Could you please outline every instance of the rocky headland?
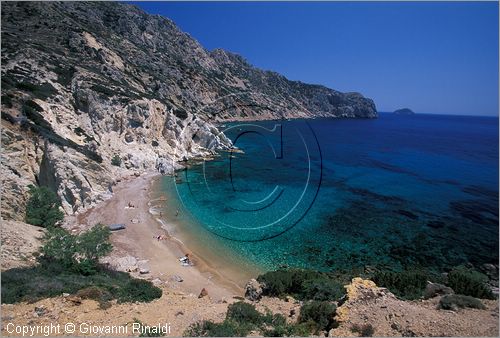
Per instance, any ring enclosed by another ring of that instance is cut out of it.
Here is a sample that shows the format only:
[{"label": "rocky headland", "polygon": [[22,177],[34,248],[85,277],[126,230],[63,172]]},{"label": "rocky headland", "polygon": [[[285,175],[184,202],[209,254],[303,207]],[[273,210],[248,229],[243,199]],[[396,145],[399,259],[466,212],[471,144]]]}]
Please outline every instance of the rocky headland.
[{"label": "rocky headland", "polygon": [[[218,121],[326,117],[372,118],[378,116],[373,101],[357,93],[342,93],[322,86],[290,81],[280,74],[255,68],[240,56],[220,49],[208,51],[189,35],[183,32],[169,19],[156,15],[149,15],[135,6],[114,2],[73,3],[69,2],[13,2],[2,4],[2,183],[3,187],[2,214],[5,219],[22,220],[28,185],[36,183],[50,187],[60,196],[66,215],[80,212],[109,197],[117,178],[136,172],[159,169],[170,174],[178,161],[212,154],[215,150],[231,148],[231,143],[213,124]],[[117,166],[112,166],[112,159],[116,157]]]}]

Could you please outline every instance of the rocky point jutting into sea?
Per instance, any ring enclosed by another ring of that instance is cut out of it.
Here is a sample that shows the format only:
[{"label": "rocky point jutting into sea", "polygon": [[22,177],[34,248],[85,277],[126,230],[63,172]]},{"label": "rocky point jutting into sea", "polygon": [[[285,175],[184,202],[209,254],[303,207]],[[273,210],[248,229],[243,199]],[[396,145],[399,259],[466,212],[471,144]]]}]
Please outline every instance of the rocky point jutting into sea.
[{"label": "rocky point jutting into sea", "polygon": [[[343,93],[321,86],[288,80],[280,74],[255,68],[242,57],[220,49],[209,51],[165,17],[147,14],[135,6],[112,2],[75,3],[69,2],[2,2],[2,177],[3,193],[2,214],[5,219],[22,220],[28,185],[35,183],[49,187],[60,196],[65,213],[72,214],[87,209],[110,194],[117,178],[128,173],[161,167],[164,172],[172,172],[175,161],[209,154],[215,150],[231,147],[231,142],[213,126],[214,121],[322,117],[372,118],[378,116],[373,101],[357,93]],[[112,166],[111,161],[115,154],[122,160],[122,167]]]}]

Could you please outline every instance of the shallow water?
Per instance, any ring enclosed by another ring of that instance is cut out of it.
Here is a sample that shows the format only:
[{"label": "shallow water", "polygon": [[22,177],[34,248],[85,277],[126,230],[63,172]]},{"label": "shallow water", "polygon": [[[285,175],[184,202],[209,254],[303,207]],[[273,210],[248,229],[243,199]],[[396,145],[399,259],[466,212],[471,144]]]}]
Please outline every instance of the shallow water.
[{"label": "shallow water", "polygon": [[228,266],[232,264],[249,271],[274,269],[283,266],[305,267],[323,270],[362,268],[367,265],[397,269],[417,265],[438,270],[468,262],[475,264],[498,262],[498,118],[427,115],[401,116],[382,113],[377,120],[349,120],[331,119],[254,122],[250,124],[233,123],[221,129],[246,153],[223,153],[215,160],[198,164],[178,173],[177,181],[168,176],[163,179],[162,188],[172,199],[169,214],[179,207],[179,219],[184,221],[179,235],[204,251],[204,255],[222,257]]}]

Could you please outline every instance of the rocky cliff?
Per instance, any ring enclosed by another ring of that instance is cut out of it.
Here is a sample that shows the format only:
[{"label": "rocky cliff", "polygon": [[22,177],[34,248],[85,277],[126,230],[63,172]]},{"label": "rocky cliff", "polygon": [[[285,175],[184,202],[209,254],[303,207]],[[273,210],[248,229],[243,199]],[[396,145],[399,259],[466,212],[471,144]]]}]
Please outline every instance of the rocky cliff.
[{"label": "rocky cliff", "polygon": [[[310,117],[377,117],[374,102],[357,93],[342,93],[322,86],[290,81],[277,73],[260,70],[250,65],[240,56],[221,50],[207,51],[195,40],[178,29],[172,21],[160,16],[149,15],[134,6],[112,2],[75,3],[71,2],[5,2],[1,4],[2,56],[2,216],[8,219],[22,219],[28,184],[36,182],[51,187],[61,198],[65,211],[70,214],[86,209],[110,194],[117,178],[135,172],[159,167],[165,171],[172,171],[178,161],[195,156],[206,156],[218,149],[231,147],[231,141],[219,133],[212,122],[228,120]],[[121,166],[112,166],[113,157],[119,157]]]}]

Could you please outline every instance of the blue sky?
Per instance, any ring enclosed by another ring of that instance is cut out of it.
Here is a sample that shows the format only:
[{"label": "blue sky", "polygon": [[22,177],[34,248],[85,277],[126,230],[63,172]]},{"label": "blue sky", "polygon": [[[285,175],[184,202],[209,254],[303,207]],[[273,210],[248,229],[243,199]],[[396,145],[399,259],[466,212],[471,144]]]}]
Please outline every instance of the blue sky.
[{"label": "blue sky", "polygon": [[293,80],[321,84],[342,91],[357,91],[375,100],[378,111],[390,111],[403,107],[408,107],[420,113],[483,115],[498,115],[498,2],[384,2],[378,3],[362,2],[270,2],[263,3],[235,2],[133,2],[149,13],[166,16],[200,42],[207,49],[221,48],[240,54],[257,67],[278,72]]}]

